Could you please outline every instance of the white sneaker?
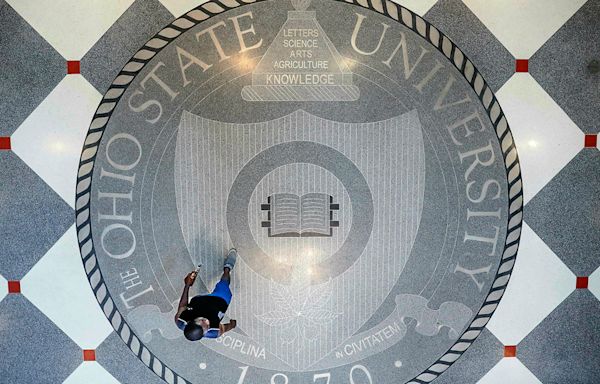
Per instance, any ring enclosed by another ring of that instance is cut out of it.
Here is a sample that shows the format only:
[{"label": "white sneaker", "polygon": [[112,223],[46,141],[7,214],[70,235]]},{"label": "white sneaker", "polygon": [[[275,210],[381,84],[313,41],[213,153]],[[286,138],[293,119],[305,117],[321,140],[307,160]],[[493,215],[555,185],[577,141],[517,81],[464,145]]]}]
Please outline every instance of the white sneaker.
[{"label": "white sneaker", "polygon": [[229,250],[224,263],[224,268],[228,268],[232,270],[235,264],[237,257],[237,249],[233,248]]}]

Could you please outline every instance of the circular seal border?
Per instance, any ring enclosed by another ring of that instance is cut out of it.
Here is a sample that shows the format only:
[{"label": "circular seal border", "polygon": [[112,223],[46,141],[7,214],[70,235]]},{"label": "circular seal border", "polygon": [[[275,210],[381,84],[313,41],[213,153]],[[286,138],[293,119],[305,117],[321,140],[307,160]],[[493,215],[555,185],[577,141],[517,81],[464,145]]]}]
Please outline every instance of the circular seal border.
[{"label": "circular seal border", "polygon": [[[147,367],[169,384],[181,383],[192,384],[168,367],[144,345],[118,312],[109,293],[97,263],[90,224],[90,199],[93,168],[99,144],[112,112],[130,83],[134,78],[156,54],[185,31],[214,16],[232,9],[267,0],[212,0],[197,7],[178,18],[151,38],[130,60],[122,69],[104,95],[94,115],[82,149],[77,178],[75,213],[78,241],[86,275],[96,298],[112,326],[130,349]],[[389,0],[331,0],[346,3],[374,11],[398,22],[415,32],[440,51],[459,70],[475,92],[486,110],[500,143],[505,165],[509,192],[509,214],[506,237],[502,259],[490,290],[481,308],[468,328],[448,351],[427,369],[405,384],[417,384],[430,383],[445,371],[463,354],[479,335],[495,311],[505,291],[513,269],[518,249],[522,224],[523,196],[521,174],[517,150],[505,116],[493,92],[471,61],[449,38],[428,22],[410,10]]]}]

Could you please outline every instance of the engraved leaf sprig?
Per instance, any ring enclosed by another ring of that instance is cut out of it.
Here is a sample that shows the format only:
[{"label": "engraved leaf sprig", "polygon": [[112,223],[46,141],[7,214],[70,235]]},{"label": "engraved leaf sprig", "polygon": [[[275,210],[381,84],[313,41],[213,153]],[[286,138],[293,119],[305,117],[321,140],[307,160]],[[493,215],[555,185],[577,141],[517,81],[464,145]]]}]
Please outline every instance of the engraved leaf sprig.
[{"label": "engraved leaf sprig", "polygon": [[318,335],[318,328],[335,320],[341,314],[331,311],[327,306],[332,294],[330,282],[317,286],[310,286],[307,279],[293,276],[291,286],[281,285],[271,282],[269,291],[274,307],[271,311],[255,316],[261,321],[270,326],[282,326],[284,330],[284,343],[292,343],[297,340],[299,336],[311,340],[315,339]]}]

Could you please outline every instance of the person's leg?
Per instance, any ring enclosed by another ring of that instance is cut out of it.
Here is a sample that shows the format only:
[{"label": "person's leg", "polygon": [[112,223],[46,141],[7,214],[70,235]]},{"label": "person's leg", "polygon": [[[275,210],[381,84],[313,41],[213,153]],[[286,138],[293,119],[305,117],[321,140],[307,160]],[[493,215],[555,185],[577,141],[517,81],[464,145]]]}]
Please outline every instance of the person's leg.
[{"label": "person's leg", "polygon": [[224,269],[224,272],[220,280],[216,285],[213,291],[209,296],[215,296],[223,298],[229,305],[232,298],[232,293],[230,287],[230,273]]},{"label": "person's leg", "polygon": [[232,248],[229,251],[224,262],[223,273],[220,280],[216,285],[211,295],[221,297],[229,304],[231,302],[232,294],[230,287],[231,275],[231,270],[235,264],[237,256],[236,250]]},{"label": "person's leg", "polygon": [[221,279],[222,281],[226,281],[228,285],[229,283],[230,285],[230,268],[226,267],[224,267],[223,272]]},{"label": "person's leg", "polygon": [[237,258],[237,252],[235,248],[233,248],[229,250],[227,254],[224,262],[223,275],[221,279],[225,281],[229,284],[230,280],[230,274],[231,270],[234,266]]}]

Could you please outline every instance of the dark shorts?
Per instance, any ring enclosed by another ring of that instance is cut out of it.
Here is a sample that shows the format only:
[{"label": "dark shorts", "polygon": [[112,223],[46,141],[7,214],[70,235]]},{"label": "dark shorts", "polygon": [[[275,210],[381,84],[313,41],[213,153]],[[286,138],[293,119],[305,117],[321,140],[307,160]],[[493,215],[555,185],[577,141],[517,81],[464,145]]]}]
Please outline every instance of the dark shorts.
[{"label": "dark shorts", "polygon": [[224,280],[220,280],[216,285],[214,289],[208,296],[214,296],[222,298],[226,301],[228,305],[230,304],[232,297],[232,293],[230,289],[229,284],[228,282]]}]

